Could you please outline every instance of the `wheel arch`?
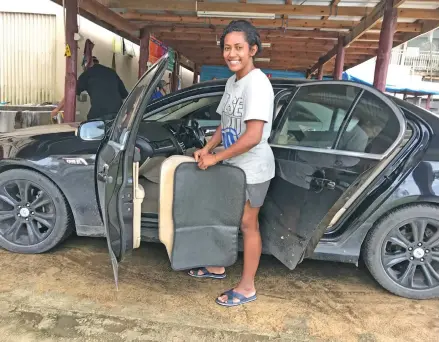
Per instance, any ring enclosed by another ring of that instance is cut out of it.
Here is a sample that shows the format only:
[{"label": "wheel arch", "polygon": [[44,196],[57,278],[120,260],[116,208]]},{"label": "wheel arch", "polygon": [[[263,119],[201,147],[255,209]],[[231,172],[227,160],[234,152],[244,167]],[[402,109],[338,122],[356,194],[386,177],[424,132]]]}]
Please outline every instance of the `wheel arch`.
[{"label": "wheel arch", "polygon": [[367,237],[380,222],[388,215],[392,212],[401,208],[419,204],[436,205],[439,209],[439,197],[433,197],[414,195],[409,195],[404,197],[395,199],[389,199],[377,208],[371,210],[366,219],[359,223],[350,225],[337,240],[326,239],[322,239],[317,246],[311,258],[319,260],[358,264],[362,257],[364,245]]},{"label": "wheel arch", "polygon": [[380,211],[380,215],[377,216],[373,223],[366,231],[362,240],[359,252],[359,259],[363,258],[364,250],[364,246],[368,236],[385,218],[393,213],[393,212],[416,205],[429,205],[437,207],[439,210],[439,197],[427,196],[409,196],[397,200],[388,204],[390,205],[386,207],[385,213]]},{"label": "wheel arch", "polygon": [[56,186],[64,198],[67,205],[67,208],[71,215],[72,219],[73,230],[76,231],[76,213],[72,209],[69,198],[54,178],[49,175],[41,170],[24,163],[7,163],[5,164],[0,164],[0,174],[6,171],[18,169],[27,170],[35,172],[41,175]]}]

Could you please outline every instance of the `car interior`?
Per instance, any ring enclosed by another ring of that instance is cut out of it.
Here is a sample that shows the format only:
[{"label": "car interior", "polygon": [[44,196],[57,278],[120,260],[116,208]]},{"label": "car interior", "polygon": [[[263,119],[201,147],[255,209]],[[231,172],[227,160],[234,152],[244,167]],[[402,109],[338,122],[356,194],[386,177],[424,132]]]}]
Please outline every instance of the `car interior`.
[{"label": "car interior", "polygon": [[[176,155],[185,156],[194,161],[192,157],[195,150],[202,147],[213,134],[214,130],[220,123],[220,116],[216,112],[221,96],[212,96],[183,102],[161,110],[148,116],[140,125],[135,145],[140,149],[141,158],[138,168],[138,183],[142,188],[139,193],[143,191],[145,195],[141,207],[141,214],[152,218],[159,214],[161,168],[163,163],[170,157]],[[278,103],[275,113],[276,116],[286,102],[285,100]],[[212,152],[217,152],[224,147],[219,146]],[[206,127],[212,131],[206,134]]]}]

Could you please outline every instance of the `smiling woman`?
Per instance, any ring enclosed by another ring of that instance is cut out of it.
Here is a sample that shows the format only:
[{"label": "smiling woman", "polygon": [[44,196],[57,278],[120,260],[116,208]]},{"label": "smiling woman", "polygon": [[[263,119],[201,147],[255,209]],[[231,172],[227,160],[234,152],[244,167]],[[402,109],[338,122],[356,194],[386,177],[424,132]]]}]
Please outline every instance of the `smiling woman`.
[{"label": "smiling woman", "polygon": [[[246,177],[246,202],[241,224],[241,228],[244,240],[244,266],[242,278],[236,287],[223,293],[216,301],[219,305],[228,306],[235,306],[256,300],[256,292],[254,280],[260,258],[262,246],[258,220],[259,211],[263,204],[271,181],[275,174],[274,155],[268,143],[272,124],[274,101],[274,94],[272,86],[266,75],[254,66],[254,57],[262,50],[262,46],[259,34],[254,26],[243,19],[229,23],[220,40],[220,44],[225,62],[234,74],[227,82],[224,94],[216,112],[221,115],[221,123],[213,136],[206,146],[194,154],[200,168],[204,170],[222,161],[243,170]],[[189,275],[196,277],[224,278],[226,276],[224,267],[204,267],[190,271]],[[224,150],[212,155],[212,150],[220,144],[224,145]]]}]

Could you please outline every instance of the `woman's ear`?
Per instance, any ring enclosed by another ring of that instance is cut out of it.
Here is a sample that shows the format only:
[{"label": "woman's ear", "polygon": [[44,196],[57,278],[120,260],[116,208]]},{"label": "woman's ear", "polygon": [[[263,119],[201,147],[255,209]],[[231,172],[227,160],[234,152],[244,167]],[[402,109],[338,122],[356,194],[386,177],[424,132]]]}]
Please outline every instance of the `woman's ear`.
[{"label": "woman's ear", "polygon": [[251,57],[253,57],[257,54],[258,50],[258,46],[256,44],[252,46],[251,45],[250,52]]}]

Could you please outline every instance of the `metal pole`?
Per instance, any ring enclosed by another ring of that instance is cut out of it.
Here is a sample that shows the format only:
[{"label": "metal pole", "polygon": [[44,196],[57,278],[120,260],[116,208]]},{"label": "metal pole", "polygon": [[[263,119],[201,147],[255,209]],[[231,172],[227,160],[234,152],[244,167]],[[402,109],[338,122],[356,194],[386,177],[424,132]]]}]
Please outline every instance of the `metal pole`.
[{"label": "metal pole", "polygon": [[197,84],[198,82],[198,68],[197,64],[194,64],[193,77],[193,84]]},{"label": "metal pole", "polygon": [[343,37],[339,37],[338,40],[338,46],[336,59],[334,73],[333,78],[334,76],[334,80],[341,80],[343,71],[344,65],[345,54],[344,41]]},{"label": "metal pole", "polygon": [[78,25],[77,21],[78,9],[78,0],[68,0],[65,2],[66,18],[66,25],[65,29],[66,39],[66,63],[65,86],[65,90],[64,119],[65,122],[75,122],[76,110],[76,97],[77,75],[77,61],[78,51],[77,42],[74,38],[75,33],[78,33]]},{"label": "metal pole", "polygon": [[323,80],[323,65],[319,65],[317,79],[319,80]]},{"label": "metal pole", "polygon": [[175,58],[174,69],[172,75],[172,85],[171,83],[172,89],[171,87],[173,93],[174,92],[178,90],[179,74],[180,69],[179,60],[179,56],[178,52],[174,50],[175,54]]},{"label": "metal pole", "polygon": [[379,45],[375,69],[374,80],[374,86],[379,90],[384,92],[386,87],[386,83],[388,70],[395,31],[397,22],[397,9],[393,7],[393,0],[387,0],[385,7],[384,15],[380,35]]},{"label": "metal pole", "polygon": [[430,110],[431,106],[431,100],[432,96],[430,93],[427,97],[426,105],[426,109],[429,110]]},{"label": "metal pole", "polygon": [[430,46],[430,80],[432,83],[433,79],[433,55],[432,51],[433,39],[434,30],[432,31],[431,31],[429,36]]},{"label": "metal pole", "polygon": [[147,70],[147,64],[149,57],[149,50],[150,34],[148,30],[144,29],[142,29],[140,33],[140,48],[139,63],[139,67],[138,78],[140,79]]}]

